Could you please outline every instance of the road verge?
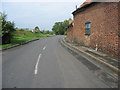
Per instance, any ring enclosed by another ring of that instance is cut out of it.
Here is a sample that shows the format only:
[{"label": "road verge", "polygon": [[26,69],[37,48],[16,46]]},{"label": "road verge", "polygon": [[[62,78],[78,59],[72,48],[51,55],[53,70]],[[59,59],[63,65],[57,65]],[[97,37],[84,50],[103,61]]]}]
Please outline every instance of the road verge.
[{"label": "road verge", "polygon": [[14,45],[3,49],[0,49],[0,51],[3,51],[16,47],[27,44],[31,42],[39,40],[39,37],[38,39],[30,40],[26,42]]}]

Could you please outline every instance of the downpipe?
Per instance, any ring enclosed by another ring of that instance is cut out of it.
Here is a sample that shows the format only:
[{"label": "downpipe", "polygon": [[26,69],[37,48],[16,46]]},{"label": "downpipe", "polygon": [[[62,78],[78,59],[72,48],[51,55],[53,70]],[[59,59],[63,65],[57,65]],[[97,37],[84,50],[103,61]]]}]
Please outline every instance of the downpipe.
[{"label": "downpipe", "polygon": [[98,51],[98,45],[96,43],[96,49],[94,50]]}]

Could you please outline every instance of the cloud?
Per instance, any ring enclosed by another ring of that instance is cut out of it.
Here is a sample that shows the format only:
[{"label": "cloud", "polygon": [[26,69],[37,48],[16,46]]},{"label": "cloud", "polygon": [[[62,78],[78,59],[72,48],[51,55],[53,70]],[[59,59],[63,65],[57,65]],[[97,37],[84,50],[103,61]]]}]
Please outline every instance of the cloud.
[{"label": "cloud", "polygon": [[8,16],[7,17],[8,19],[6,20],[10,21],[14,21],[16,26],[19,28],[29,28],[33,29],[36,25],[40,27],[40,29],[51,30],[51,29],[55,22],[58,22],[63,21],[67,19],[72,18],[72,14],[71,14],[73,10],[74,10],[76,5],[80,5],[82,3],[78,2],[73,3],[75,2],[33,2],[35,3],[27,2],[20,2],[22,3],[16,2],[3,2],[2,4],[3,8],[3,12],[4,11],[6,12]]}]

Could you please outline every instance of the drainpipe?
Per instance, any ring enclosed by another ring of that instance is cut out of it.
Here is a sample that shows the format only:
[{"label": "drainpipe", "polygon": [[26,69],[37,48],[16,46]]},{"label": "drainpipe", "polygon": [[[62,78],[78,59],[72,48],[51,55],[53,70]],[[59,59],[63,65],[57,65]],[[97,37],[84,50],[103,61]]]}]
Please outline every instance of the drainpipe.
[{"label": "drainpipe", "polygon": [[98,45],[96,43],[96,52],[98,49]]}]

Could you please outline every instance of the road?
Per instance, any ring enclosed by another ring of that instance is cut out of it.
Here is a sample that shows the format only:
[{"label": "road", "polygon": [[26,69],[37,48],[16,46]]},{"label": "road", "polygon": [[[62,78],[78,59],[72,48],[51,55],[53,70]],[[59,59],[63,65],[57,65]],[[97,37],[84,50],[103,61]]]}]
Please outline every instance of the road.
[{"label": "road", "polygon": [[[67,49],[66,49],[60,44],[59,39],[63,37],[61,36],[53,36],[55,37],[50,37],[41,39],[37,41],[32,42],[28,44],[14,48],[8,50],[3,52],[2,63],[2,79],[3,79],[2,83],[2,87],[5,88],[15,88],[13,87],[20,88],[104,88],[108,87],[105,83],[100,80],[97,76],[93,74],[91,70],[90,70],[82,63],[70,53],[69,53]],[[86,59],[82,57],[78,59]]]}]

